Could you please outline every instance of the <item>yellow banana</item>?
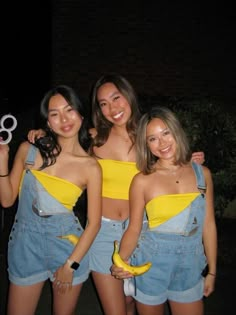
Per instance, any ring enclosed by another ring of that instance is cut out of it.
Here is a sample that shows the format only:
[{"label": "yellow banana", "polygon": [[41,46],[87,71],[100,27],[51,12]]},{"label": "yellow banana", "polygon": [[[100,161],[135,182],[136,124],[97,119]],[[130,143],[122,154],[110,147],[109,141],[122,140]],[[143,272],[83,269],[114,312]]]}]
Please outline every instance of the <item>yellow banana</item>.
[{"label": "yellow banana", "polygon": [[74,234],[69,234],[67,235],[57,236],[62,239],[66,239],[71,242],[74,246],[77,245],[77,244],[79,240],[79,236],[78,236]]},{"label": "yellow banana", "polygon": [[144,264],[137,266],[132,266],[124,262],[120,256],[118,250],[118,241],[115,241],[114,244],[114,251],[112,256],[113,262],[117,267],[120,267],[124,269],[124,271],[127,271],[133,275],[136,276],[140,275],[146,272],[150,269],[152,264],[151,262],[147,262]]}]

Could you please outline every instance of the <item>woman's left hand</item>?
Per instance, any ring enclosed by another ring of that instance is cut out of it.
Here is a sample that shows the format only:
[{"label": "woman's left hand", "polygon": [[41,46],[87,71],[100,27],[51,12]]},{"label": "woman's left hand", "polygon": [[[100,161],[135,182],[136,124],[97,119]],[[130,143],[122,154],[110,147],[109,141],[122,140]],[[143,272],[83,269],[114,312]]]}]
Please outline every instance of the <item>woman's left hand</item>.
[{"label": "woman's left hand", "polygon": [[54,274],[53,289],[57,291],[57,292],[61,294],[65,294],[67,290],[68,291],[71,290],[72,286],[73,276],[73,270],[66,264],[64,264],[64,265],[58,268]]},{"label": "woman's left hand", "polygon": [[213,276],[209,274],[207,274],[205,278],[204,287],[204,296],[207,297],[214,291],[215,285],[215,276]]}]

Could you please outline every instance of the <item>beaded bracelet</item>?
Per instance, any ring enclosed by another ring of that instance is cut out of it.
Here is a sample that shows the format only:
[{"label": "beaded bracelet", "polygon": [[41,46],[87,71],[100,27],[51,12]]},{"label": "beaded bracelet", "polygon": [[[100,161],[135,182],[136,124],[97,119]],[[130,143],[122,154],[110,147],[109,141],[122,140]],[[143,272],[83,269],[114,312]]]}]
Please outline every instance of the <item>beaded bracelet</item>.
[{"label": "beaded bracelet", "polygon": [[216,277],[216,274],[215,274],[208,272],[208,275],[210,275],[214,277]]},{"label": "beaded bracelet", "polygon": [[4,175],[0,175],[0,177],[5,177],[9,176],[9,173],[8,173]]}]

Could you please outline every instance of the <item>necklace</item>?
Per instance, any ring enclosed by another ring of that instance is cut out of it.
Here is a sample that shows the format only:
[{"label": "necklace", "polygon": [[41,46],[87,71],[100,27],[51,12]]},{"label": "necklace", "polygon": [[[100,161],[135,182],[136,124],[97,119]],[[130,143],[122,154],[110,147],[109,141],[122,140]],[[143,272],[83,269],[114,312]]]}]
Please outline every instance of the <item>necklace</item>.
[{"label": "necklace", "polygon": [[176,169],[166,168],[168,167],[163,167],[160,162],[157,162],[157,164],[161,169],[169,171],[172,175],[176,177],[178,171],[180,170],[178,177],[175,179],[175,183],[178,184],[180,183],[180,179],[183,173],[184,169],[182,166],[180,166]]}]

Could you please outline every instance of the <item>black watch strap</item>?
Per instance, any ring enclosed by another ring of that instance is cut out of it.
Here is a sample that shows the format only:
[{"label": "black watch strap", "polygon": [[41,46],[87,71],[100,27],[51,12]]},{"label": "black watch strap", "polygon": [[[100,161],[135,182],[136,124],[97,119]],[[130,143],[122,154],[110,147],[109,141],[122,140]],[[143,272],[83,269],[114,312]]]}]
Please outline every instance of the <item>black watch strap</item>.
[{"label": "black watch strap", "polygon": [[76,270],[79,268],[80,264],[78,262],[70,260],[71,259],[67,259],[67,263],[68,263],[71,269]]}]

